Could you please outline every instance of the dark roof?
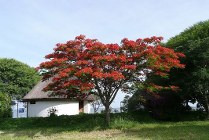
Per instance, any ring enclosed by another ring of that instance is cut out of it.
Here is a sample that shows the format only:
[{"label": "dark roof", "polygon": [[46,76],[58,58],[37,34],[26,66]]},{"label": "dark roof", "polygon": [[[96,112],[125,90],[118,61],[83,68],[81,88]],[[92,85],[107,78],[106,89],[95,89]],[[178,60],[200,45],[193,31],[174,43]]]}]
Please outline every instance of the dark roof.
[{"label": "dark roof", "polygon": [[[24,96],[22,100],[24,101],[31,100],[50,100],[59,99],[59,100],[63,99],[67,99],[67,97],[65,96],[60,95],[59,97],[59,95],[53,96],[51,96],[52,92],[44,92],[43,90],[50,82],[51,84],[51,79],[46,81],[41,81],[35,86],[33,88],[26,96]],[[91,101],[95,100],[93,95],[89,95],[86,99],[83,99],[87,101]]]}]

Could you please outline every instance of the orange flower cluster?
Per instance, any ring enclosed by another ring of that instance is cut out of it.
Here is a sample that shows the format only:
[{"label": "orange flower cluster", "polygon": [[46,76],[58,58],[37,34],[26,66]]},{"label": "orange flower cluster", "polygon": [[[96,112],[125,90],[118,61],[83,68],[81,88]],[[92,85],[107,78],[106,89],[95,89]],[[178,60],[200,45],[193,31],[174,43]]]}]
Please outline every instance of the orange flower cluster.
[{"label": "orange flower cluster", "polygon": [[126,65],[120,68],[125,69],[135,70],[136,69],[136,65]]},{"label": "orange flower cluster", "polygon": [[91,75],[94,77],[100,79],[106,78],[110,78],[116,81],[119,80],[124,79],[125,78],[121,72],[115,71],[111,71],[113,72],[105,73],[99,72],[95,72]]},{"label": "orange flower cluster", "polygon": [[92,74],[93,71],[92,68],[88,67],[86,67],[78,71],[74,74],[76,77],[85,76],[87,74]]},{"label": "orange flower cluster", "polygon": [[150,83],[148,87],[148,92],[153,93],[154,93],[161,90],[167,90],[178,91],[179,89],[179,87],[175,86],[161,86],[151,83]]},{"label": "orange flower cluster", "polygon": [[84,60],[79,60],[75,63],[78,65],[87,65],[91,62]]}]

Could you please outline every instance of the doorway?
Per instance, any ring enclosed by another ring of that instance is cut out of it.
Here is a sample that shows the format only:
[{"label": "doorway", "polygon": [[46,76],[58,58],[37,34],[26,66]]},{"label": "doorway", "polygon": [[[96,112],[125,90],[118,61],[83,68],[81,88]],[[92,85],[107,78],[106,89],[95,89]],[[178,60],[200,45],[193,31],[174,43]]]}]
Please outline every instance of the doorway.
[{"label": "doorway", "polygon": [[84,101],[79,101],[79,113],[84,112]]}]

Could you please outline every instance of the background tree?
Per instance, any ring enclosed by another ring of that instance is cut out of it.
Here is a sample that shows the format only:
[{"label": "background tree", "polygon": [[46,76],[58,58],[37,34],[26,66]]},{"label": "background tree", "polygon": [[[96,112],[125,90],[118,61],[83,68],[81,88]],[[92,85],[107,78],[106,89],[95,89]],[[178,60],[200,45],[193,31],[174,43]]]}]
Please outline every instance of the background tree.
[{"label": "background tree", "polygon": [[183,90],[178,94],[183,96],[182,97],[186,102],[190,101],[193,102],[198,101],[199,104],[204,107],[209,117],[208,103],[209,95],[208,90],[209,92],[209,21],[207,20],[208,21],[200,22],[187,29],[178,35],[170,39],[166,44],[166,46],[170,47],[177,51],[182,52],[186,55],[186,57],[181,59],[182,63],[186,64],[186,65],[185,69],[179,70],[173,69],[170,74],[171,78],[170,82],[177,85]]},{"label": "background tree", "polygon": [[15,99],[17,98],[18,99],[20,98],[32,89],[33,86],[40,80],[40,76],[39,75],[34,68],[30,67],[29,66],[18,61],[13,59],[1,58],[0,61],[0,92],[6,94]]},{"label": "background tree", "polygon": [[98,97],[100,96],[94,95],[94,101],[91,102],[91,105],[93,109],[94,113],[97,113],[102,106],[102,103],[100,98]]},{"label": "background tree", "polygon": [[[123,103],[125,103],[124,107],[125,111],[132,112],[138,112],[145,111],[149,112],[150,115],[156,119],[161,120],[179,120],[181,117],[181,115],[186,109],[183,105],[179,96],[177,92],[179,89],[176,91],[165,89],[162,88],[161,90],[156,90],[153,92],[148,92],[139,86],[138,87],[136,82],[135,88],[134,86],[129,92],[132,96],[127,99],[124,99]],[[154,76],[150,76],[152,77],[148,77],[146,82],[156,82],[161,85],[165,87],[169,85],[165,82],[170,80],[166,78],[162,79],[159,77]]]},{"label": "background tree", "polygon": [[5,94],[4,94],[0,92],[0,118],[5,118],[13,116],[12,115],[11,105],[10,102],[11,104],[11,99],[9,95]]},{"label": "background tree", "polygon": [[128,104],[130,97],[130,95],[125,95],[124,99],[122,100],[120,104],[121,106],[120,107],[120,111],[123,112],[128,112],[128,106],[129,102]]},{"label": "background tree", "polygon": [[[184,56],[180,53],[176,53],[171,49],[165,48],[159,45],[163,37],[154,37],[142,39],[137,39],[136,41],[125,39],[122,40],[121,45],[115,44],[104,44],[94,39],[87,39],[82,34],[74,39],[64,44],[58,44],[53,53],[46,56],[49,61],[43,62],[40,66],[43,76],[43,81],[52,78],[52,82],[45,89],[45,91],[54,91],[55,94],[61,94],[65,95],[69,98],[83,99],[89,94],[93,93],[100,97],[101,101],[105,108],[106,121],[109,126],[110,120],[110,106],[119,90],[124,87],[126,88],[134,81],[141,82],[140,75],[149,75],[153,74],[163,76],[165,77],[172,67],[178,67],[182,68],[184,67],[177,58]],[[150,83],[146,83],[147,91],[152,92],[160,87]],[[167,88],[175,88],[172,86],[166,87]]]}]

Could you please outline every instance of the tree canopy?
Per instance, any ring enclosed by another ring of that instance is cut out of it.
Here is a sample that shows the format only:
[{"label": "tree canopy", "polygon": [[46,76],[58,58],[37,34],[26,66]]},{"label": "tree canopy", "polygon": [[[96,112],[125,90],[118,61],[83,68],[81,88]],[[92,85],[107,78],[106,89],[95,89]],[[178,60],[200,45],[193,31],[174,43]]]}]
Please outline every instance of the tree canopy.
[{"label": "tree canopy", "polygon": [[1,58],[0,61],[0,92],[1,92],[8,95],[13,98],[20,98],[23,96],[32,89],[32,88],[40,79],[40,77],[37,71],[33,68],[23,63],[13,59]]},{"label": "tree canopy", "polygon": [[184,97],[185,100],[189,100],[194,102],[197,101],[201,104],[200,105],[204,107],[208,114],[209,114],[208,103],[209,95],[209,19],[208,21],[200,22],[187,29],[178,35],[170,39],[166,44],[166,46],[170,47],[177,51],[179,51],[185,54],[187,56],[184,58],[182,58],[182,62],[186,64],[186,68],[182,70],[178,70],[174,69],[171,73],[171,77],[173,77],[171,81],[173,83],[177,84],[182,89],[181,93]]},{"label": "tree canopy", "polygon": [[0,118],[12,117],[10,116],[12,116],[11,112],[12,114],[11,105],[11,99],[9,95],[5,94],[4,94],[0,92]]},{"label": "tree canopy", "polygon": [[192,42],[196,40],[199,40],[209,37],[209,20],[201,22],[200,22],[186,29],[178,35],[175,36],[168,40],[166,44],[167,47],[174,48],[175,50],[179,50],[184,49],[186,51],[188,47],[186,48],[182,47],[185,46],[186,46]]},{"label": "tree canopy", "polygon": [[[47,91],[54,91],[55,94],[61,94],[65,95],[69,98],[81,99],[92,93],[99,96],[105,108],[106,118],[108,125],[110,121],[110,105],[113,101],[119,89],[127,87],[132,82],[142,82],[139,76],[144,76],[153,74],[165,77],[172,67],[184,68],[184,65],[180,64],[179,57],[183,57],[184,55],[180,53],[176,53],[171,49],[160,46],[160,44],[162,37],[154,37],[142,39],[137,39],[136,41],[130,40],[126,38],[121,41],[121,45],[115,44],[104,44],[95,39],[87,39],[82,35],[81,35],[63,44],[58,43],[56,48],[54,48],[54,52],[46,56],[47,61],[40,64],[40,68],[43,75],[43,81],[52,78],[52,82],[44,89]],[[153,92],[155,89],[166,88],[176,89],[171,85],[167,87],[158,86],[154,83],[145,83],[148,91]]]}]

